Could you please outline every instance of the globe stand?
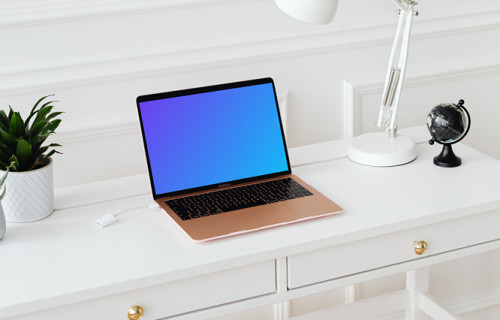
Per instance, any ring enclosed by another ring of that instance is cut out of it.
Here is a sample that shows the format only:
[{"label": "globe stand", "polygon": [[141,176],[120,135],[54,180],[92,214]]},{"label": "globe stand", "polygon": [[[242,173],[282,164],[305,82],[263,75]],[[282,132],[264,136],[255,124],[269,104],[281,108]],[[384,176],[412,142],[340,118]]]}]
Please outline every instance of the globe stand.
[{"label": "globe stand", "polygon": [[433,161],[435,165],[443,167],[457,167],[461,165],[461,158],[455,155],[453,151],[452,146],[451,144],[443,144],[443,147],[441,152],[438,156],[434,157]]}]

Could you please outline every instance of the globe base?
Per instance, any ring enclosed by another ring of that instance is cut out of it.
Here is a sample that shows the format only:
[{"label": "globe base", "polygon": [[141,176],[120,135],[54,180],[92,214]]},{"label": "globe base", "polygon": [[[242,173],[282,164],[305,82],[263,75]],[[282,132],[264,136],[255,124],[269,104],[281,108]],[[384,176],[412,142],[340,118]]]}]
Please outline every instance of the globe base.
[{"label": "globe base", "polygon": [[450,144],[443,144],[443,147],[441,152],[438,156],[434,157],[433,161],[435,165],[443,167],[456,167],[460,166],[462,162],[460,157],[456,156],[454,152],[453,153],[452,145]]}]

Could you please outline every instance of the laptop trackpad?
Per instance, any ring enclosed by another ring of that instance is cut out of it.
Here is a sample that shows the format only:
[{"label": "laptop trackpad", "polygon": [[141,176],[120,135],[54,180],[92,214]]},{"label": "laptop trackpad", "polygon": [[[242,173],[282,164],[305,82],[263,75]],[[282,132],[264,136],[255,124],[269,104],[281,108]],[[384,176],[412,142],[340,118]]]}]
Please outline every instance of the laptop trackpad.
[{"label": "laptop trackpad", "polygon": [[275,203],[266,205],[255,207],[224,213],[225,216],[230,220],[239,228],[243,230],[248,230],[255,229],[267,226],[285,223],[294,221],[299,218],[287,208],[280,203]]}]

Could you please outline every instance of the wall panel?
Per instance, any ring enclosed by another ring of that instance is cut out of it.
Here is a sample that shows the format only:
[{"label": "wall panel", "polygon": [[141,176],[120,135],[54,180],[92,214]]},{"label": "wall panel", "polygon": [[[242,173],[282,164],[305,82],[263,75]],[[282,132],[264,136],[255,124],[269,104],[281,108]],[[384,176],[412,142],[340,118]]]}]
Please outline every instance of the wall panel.
[{"label": "wall panel", "polygon": [[[378,3],[366,0],[356,4],[346,1],[341,2],[335,22],[324,27],[297,22],[281,13],[271,1],[259,0],[118,1],[28,0],[22,1],[0,1],[0,41],[9,49],[0,51],[0,105],[4,107],[10,104],[25,113],[40,95],[54,93],[65,113],[63,124],[54,140],[64,143],[63,155],[56,158],[56,186],[65,186],[145,171],[141,150],[137,149],[138,127],[134,102],[136,96],[141,94],[265,76],[274,77],[281,92],[289,91],[288,104],[289,146],[295,146],[335,139],[371,129],[373,115],[378,112],[378,98],[397,18],[390,0]],[[497,54],[500,49],[496,39],[500,33],[500,5],[492,0],[476,2],[444,0],[419,4],[420,16],[415,19],[407,82],[402,99],[401,126],[420,124],[417,112],[421,114],[438,101],[453,99],[466,88],[471,90],[470,106],[490,105],[496,101],[494,86],[498,67]],[[470,143],[495,156],[495,150],[485,137],[492,136],[485,129],[497,130],[486,107],[481,107],[481,112],[473,112],[473,119],[486,122],[471,129]],[[345,103],[344,81],[351,83],[355,91],[360,92],[362,116],[356,130],[352,124],[352,110]],[[135,146],[130,157],[123,157],[122,145]],[[124,164],[119,170],[114,164],[118,162]],[[88,162],[88,156],[101,160]],[[76,166],[81,168],[75,172],[68,169]],[[479,66],[483,73],[473,71]]]}]

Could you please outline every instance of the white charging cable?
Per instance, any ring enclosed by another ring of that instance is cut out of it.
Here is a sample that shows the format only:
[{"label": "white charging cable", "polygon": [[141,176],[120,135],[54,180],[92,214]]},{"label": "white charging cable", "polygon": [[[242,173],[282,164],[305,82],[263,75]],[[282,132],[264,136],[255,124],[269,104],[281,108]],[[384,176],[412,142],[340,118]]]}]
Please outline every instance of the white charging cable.
[{"label": "white charging cable", "polygon": [[115,222],[116,221],[116,217],[122,214],[130,211],[142,209],[147,208],[158,208],[158,205],[156,203],[145,206],[141,206],[129,208],[126,209],[114,214],[107,214],[99,218],[95,221],[95,223],[99,228],[103,228]]}]

